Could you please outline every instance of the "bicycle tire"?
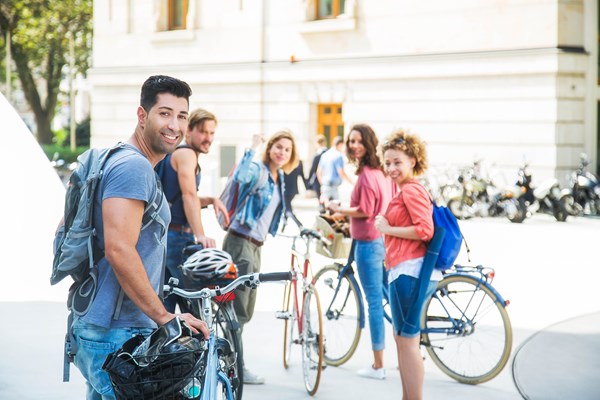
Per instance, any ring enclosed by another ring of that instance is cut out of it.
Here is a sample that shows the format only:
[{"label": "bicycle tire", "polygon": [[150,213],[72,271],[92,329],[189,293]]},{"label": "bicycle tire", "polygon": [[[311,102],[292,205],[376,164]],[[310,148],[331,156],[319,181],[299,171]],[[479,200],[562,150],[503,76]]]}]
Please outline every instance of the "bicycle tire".
[{"label": "bicycle tire", "polygon": [[[362,330],[360,325],[361,315],[360,299],[361,293],[356,283],[346,275],[339,279],[339,274],[343,266],[338,264],[334,264],[325,267],[318,271],[314,280],[314,284],[322,301],[323,309],[324,355],[324,359],[327,365],[340,366],[349,360],[355,352],[359,343]],[[335,292],[339,282],[339,291]]]},{"label": "bicycle tire", "polygon": [[289,368],[291,356],[291,348],[294,341],[297,341],[296,335],[297,319],[297,314],[296,307],[291,304],[292,295],[291,294],[294,289],[293,284],[294,283],[288,282],[285,287],[284,291],[283,306],[283,311],[288,317],[284,319],[284,329],[283,352],[283,364],[285,369]]},{"label": "bicycle tire", "polygon": [[[426,304],[423,311],[421,340],[432,360],[445,374],[459,382],[473,385],[488,381],[498,375],[508,362],[512,347],[512,329],[509,317],[504,304],[501,304],[494,292],[474,277],[462,275],[450,275],[439,282],[435,294]],[[435,333],[433,329],[445,329],[445,331]]]},{"label": "bicycle tire", "polygon": [[223,304],[213,302],[213,305],[216,305],[216,310],[214,313],[214,321],[217,331],[217,336],[226,338],[230,342],[235,353],[235,360],[224,360],[226,364],[235,363],[235,378],[237,378],[237,382],[232,382],[233,399],[237,400],[241,400],[243,392],[243,354],[242,341],[239,322],[235,313],[232,302]]},{"label": "bicycle tire", "polygon": [[302,341],[302,365],[305,387],[310,396],[314,396],[318,389],[323,366],[323,343],[322,320],[321,308],[317,291],[312,284],[305,289],[302,310],[302,331],[301,335]]}]

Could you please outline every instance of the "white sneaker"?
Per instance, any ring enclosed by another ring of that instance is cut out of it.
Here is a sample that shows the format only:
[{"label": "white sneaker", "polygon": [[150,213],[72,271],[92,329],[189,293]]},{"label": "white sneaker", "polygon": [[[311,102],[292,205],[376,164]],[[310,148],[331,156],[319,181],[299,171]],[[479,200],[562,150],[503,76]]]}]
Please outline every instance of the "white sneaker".
[{"label": "white sneaker", "polygon": [[257,375],[256,375],[248,370],[248,369],[244,368],[243,373],[243,383],[246,384],[256,385],[260,385],[265,383],[265,381],[264,377]]},{"label": "white sneaker", "polygon": [[370,366],[370,367],[358,370],[357,373],[359,376],[372,379],[382,380],[386,378],[386,372],[385,368],[381,368],[377,369],[373,368],[373,366]]}]

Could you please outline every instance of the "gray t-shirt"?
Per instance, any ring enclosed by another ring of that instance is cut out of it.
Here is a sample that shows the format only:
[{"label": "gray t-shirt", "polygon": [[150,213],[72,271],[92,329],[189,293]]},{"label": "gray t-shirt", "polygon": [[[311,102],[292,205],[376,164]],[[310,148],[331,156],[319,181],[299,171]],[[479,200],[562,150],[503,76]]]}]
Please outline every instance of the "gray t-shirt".
[{"label": "gray t-shirt", "polygon": [[[157,189],[156,175],[148,159],[137,149],[129,144],[108,158],[96,195],[93,219],[99,245],[104,250],[104,233],[102,217],[102,200],[109,198],[122,198],[143,200],[146,204],[153,199]],[[155,328],[156,324],[139,309],[122,291],[110,264],[103,257],[98,263],[99,276],[97,294],[88,313],[81,318],[86,322],[108,328],[146,327]],[[152,286],[158,295],[162,287],[166,249],[166,227],[154,219],[147,228],[141,231],[136,247],[141,258]],[[167,201],[164,198],[159,211],[160,218],[168,224],[171,218]],[[120,310],[117,310],[120,296],[123,296]]]}]

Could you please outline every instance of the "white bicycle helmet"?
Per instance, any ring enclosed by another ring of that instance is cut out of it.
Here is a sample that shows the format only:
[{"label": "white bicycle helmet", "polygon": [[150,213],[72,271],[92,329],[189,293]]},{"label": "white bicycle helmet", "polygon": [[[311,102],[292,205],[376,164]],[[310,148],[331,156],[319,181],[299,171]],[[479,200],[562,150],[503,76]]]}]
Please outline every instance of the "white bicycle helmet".
[{"label": "white bicycle helmet", "polygon": [[184,275],[195,280],[206,280],[218,277],[224,277],[231,274],[237,274],[237,269],[231,258],[230,254],[222,250],[211,248],[207,248],[198,251],[188,257],[181,267],[181,270]]}]

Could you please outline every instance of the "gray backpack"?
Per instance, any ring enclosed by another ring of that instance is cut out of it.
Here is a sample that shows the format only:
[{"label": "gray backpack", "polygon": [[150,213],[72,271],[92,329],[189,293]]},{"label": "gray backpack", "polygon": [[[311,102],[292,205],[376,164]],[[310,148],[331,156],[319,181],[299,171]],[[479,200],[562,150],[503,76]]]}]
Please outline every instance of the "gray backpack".
[{"label": "gray backpack", "polygon": [[[63,378],[64,382],[69,380],[69,362],[73,361],[76,350],[75,342],[72,336],[71,328],[74,316],[81,316],[87,313],[96,295],[98,274],[96,263],[104,256],[104,251],[98,246],[95,229],[93,225],[93,215],[96,192],[103,173],[104,166],[109,157],[126,146],[121,142],[109,149],[90,149],[78,157],[79,165],[70,178],[65,197],[65,203],[63,221],[56,234],[54,241],[54,257],[50,282],[53,286],[68,276],[74,281],[69,290],[67,305],[70,312],[68,320],[67,333],[65,340],[65,368]],[[142,229],[146,228],[154,220],[159,218],[158,214],[163,198],[163,192],[158,177],[156,181],[157,186],[152,200],[147,205],[144,211],[142,222]]]}]

